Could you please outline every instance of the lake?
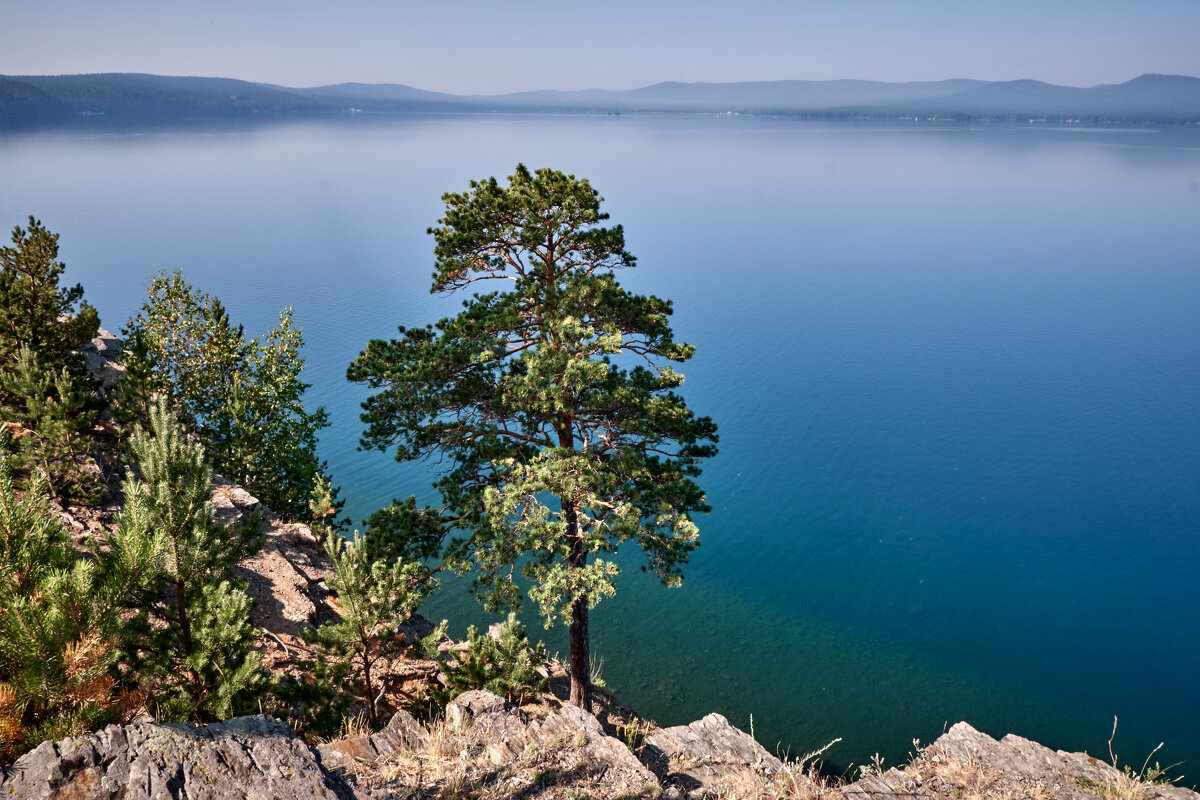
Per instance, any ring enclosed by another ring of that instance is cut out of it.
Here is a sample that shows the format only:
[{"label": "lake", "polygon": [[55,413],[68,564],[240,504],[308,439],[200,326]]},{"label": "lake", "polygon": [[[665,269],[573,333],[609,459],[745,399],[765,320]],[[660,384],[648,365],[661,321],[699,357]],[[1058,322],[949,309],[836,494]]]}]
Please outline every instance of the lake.
[{"label": "lake", "polygon": [[[721,450],[700,479],[714,510],[699,520],[703,540],[677,591],[658,587],[636,570],[637,553],[625,553],[617,595],[593,612],[593,645],[609,689],[661,724],[682,724],[716,710],[771,748],[802,755],[842,736],[826,759],[840,769],[881,752],[892,765],[960,719],[998,737],[1010,731],[1064,749],[1104,754],[1113,716],[1121,717],[1115,750],[1136,765],[1161,740],[1163,764],[1182,760],[1191,786],[1200,750],[1200,131],[814,123],[761,117],[642,115],[599,117],[362,115],[321,121],[0,132],[0,226],[23,225],[30,212],[59,234],[69,283],[81,282],[107,328],[117,330],[138,309],[151,274],[180,267],[191,284],[218,296],[251,334],[265,331],[288,304],[306,335],[310,402],[327,406],[335,422],[320,445],[356,523],[397,495],[428,497],[436,464],[396,465],[390,454],[357,452],[358,405],[367,392],[344,381],[345,367],[368,341],[457,311],[461,298],[429,295],[433,240],[424,231],[440,217],[442,194],[523,163],[585,175],[601,193],[639,265],[617,276],[629,288],[675,300],[674,330],[698,352],[684,368],[688,404],[720,425]],[[459,586],[446,586],[423,613],[452,619],[454,633],[488,621]],[[565,635],[530,629],[565,654]]]}]

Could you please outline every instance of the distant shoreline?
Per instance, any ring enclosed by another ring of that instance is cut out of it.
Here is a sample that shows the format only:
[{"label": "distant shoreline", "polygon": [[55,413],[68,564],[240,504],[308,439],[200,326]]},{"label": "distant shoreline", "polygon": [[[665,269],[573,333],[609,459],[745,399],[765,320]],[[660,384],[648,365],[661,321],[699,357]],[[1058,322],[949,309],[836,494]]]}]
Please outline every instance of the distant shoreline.
[{"label": "distant shoreline", "polygon": [[978,128],[1046,130],[1084,133],[1125,132],[1200,131],[1200,121],[1164,121],[1129,119],[1082,121],[1050,119],[947,118],[863,117],[796,113],[754,112],[728,114],[708,111],[646,111],[612,112],[571,110],[555,111],[535,111],[516,109],[492,110],[450,110],[438,108],[426,110],[339,112],[299,114],[188,115],[124,116],[99,113],[57,118],[17,117],[0,114],[0,132],[71,130],[96,133],[131,131],[176,130],[182,127],[226,129],[309,122],[349,122],[357,120],[367,123],[410,118],[552,118],[627,119],[742,118],[804,123],[824,123],[849,127],[867,125],[891,128],[926,128],[957,129]]},{"label": "distant shoreline", "polygon": [[99,119],[131,123],[174,122],[197,118],[218,120],[315,119],[345,115],[415,113],[572,115],[685,114],[765,115],[825,121],[1039,124],[1117,127],[1141,124],[1166,125],[1200,125],[1200,77],[1145,74],[1124,83],[1082,88],[1059,86],[1032,80],[997,82],[960,79],[932,82],[892,83],[868,81],[789,81],[730,83],[667,83],[626,91],[544,91],[482,96],[463,96],[430,92],[398,84],[345,84],[307,88],[292,88],[223,78],[179,77],[121,73],[59,76],[0,76],[0,126],[55,126]]}]

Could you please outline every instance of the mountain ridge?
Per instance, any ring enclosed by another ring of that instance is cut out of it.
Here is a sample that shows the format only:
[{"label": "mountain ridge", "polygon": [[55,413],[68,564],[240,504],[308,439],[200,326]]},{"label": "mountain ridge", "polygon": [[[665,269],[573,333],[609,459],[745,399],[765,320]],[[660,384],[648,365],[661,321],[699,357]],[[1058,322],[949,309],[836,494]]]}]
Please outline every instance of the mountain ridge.
[{"label": "mountain ridge", "polygon": [[284,117],[366,112],[665,113],[724,113],[773,114],[830,118],[1083,121],[1113,123],[1200,123],[1200,78],[1178,75],[1145,74],[1122,83],[1080,87],[1060,86],[1032,79],[995,81],[955,78],[939,81],[889,82],[849,79],[819,81],[791,80],[716,83],[667,81],[633,89],[537,90],[494,95],[460,95],[430,91],[399,83],[342,83],[311,87],[289,87],[230,78],[155,75],[143,73],[100,73],[79,75],[37,76],[0,75],[0,122],[63,122],[83,116],[103,116],[125,120],[201,117]]}]

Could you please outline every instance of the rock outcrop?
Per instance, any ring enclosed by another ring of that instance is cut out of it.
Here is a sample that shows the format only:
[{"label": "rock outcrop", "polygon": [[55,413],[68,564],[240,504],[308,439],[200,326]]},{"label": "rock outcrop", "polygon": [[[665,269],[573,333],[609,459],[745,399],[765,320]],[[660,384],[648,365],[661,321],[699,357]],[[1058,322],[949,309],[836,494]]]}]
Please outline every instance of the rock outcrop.
[{"label": "rock outcrop", "polygon": [[961,721],[928,747],[922,748],[907,766],[867,777],[842,789],[847,800],[894,800],[899,797],[938,800],[954,798],[994,798],[1001,800],[1024,798],[1041,798],[1045,800],[1093,800],[1098,797],[1107,800],[1200,800],[1200,794],[1180,787],[1146,783],[1086,754],[1055,751],[1035,742],[1010,734],[998,741]]},{"label": "rock outcrop", "polygon": [[699,792],[718,794],[728,788],[756,776],[769,777],[780,771],[784,764],[749,735],[731,725],[725,717],[714,713],[688,725],[656,730],[645,737],[641,758],[667,786],[694,793]]},{"label": "rock outcrop", "polygon": [[88,736],[43,743],[0,773],[0,797],[60,800],[240,800],[247,798],[291,798],[298,800],[337,800],[338,794],[332,789],[313,752],[281,721],[256,715],[207,726],[158,723],[112,726]]},{"label": "rock outcrop", "polygon": [[690,725],[654,731],[646,737],[641,757],[655,770],[649,770],[623,742],[606,734],[595,718],[572,706],[517,708],[487,690],[466,692],[447,706],[445,720],[426,726],[400,711],[380,733],[335,741],[310,750],[280,721],[259,715],[206,726],[151,723],[109,727],[95,734],[43,744],[0,772],[0,798],[46,798],[50,800],[211,800],[286,798],[305,800],[385,800],[392,798],[472,797],[481,800],[562,800],[566,798],[717,798],[867,800],[875,799],[968,800],[1200,800],[1200,794],[1174,786],[1145,784],[1088,755],[1057,752],[1012,734],[998,741],[961,722],[906,764],[843,786],[824,781],[805,765],[779,762],[749,737],[715,713]]},{"label": "rock outcrop", "polygon": [[361,766],[373,766],[397,752],[416,752],[427,748],[430,741],[429,733],[408,711],[398,711],[380,733],[358,737],[349,737],[317,746],[316,750],[323,765],[329,769],[354,770]]},{"label": "rock outcrop", "polygon": [[235,567],[231,572],[247,581],[247,592],[255,602],[251,615],[255,626],[268,633],[272,641],[264,641],[262,646],[278,660],[281,654],[273,651],[281,648],[289,659],[292,650],[304,651],[307,647],[300,638],[302,630],[334,618],[337,612],[328,601],[329,591],[326,581],[332,565],[319,540],[307,524],[283,522],[246,490],[220,476],[215,476],[211,500],[216,519],[226,525],[244,521],[256,513],[260,514],[266,540],[261,550]]},{"label": "rock outcrop", "polygon": [[94,378],[99,381],[102,393],[106,393],[125,376],[126,369],[119,359],[122,342],[116,335],[100,327],[95,338],[83,347],[87,368]]},{"label": "rock outcrop", "polygon": [[449,702],[444,719],[426,729],[405,712],[398,713],[383,732],[371,736],[348,739],[317,747],[324,767],[344,773],[354,795],[362,800],[418,796],[439,796],[470,787],[470,796],[538,798],[565,797],[654,797],[660,794],[658,780],[622,742],[606,734],[597,720],[576,707],[542,708],[536,714],[517,708],[491,692],[474,689]]}]

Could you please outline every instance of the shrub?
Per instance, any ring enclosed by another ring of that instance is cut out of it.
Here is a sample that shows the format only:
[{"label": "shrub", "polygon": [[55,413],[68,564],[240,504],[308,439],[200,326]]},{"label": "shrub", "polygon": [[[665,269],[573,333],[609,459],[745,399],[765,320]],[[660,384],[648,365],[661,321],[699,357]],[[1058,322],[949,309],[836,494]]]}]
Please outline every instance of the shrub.
[{"label": "shrub", "polygon": [[459,694],[472,689],[487,689],[513,703],[520,704],[537,693],[549,690],[549,680],[538,675],[537,668],[545,664],[547,657],[544,645],[540,642],[534,647],[530,646],[525,628],[517,619],[515,613],[510,613],[505,622],[500,624],[497,637],[479,634],[473,625],[468,630],[468,644],[466,652],[440,665],[447,686],[434,690],[433,697],[439,704],[444,705]]},{"label": "shrub", "polygon": [[146,421],[156,396],[166,396],[185,425],[203,444],[218,472],[252,492],[275,513],[287,519],[307,519],[310,488],[326,469],[316,455],[317,433],[329,424],[326,410],[306,411],[301,398],[308,385],[301,380],[303,337],[288,308],[280,313],[279,325],[262,337],[247,338],[241,326],[234,327],[219,300],[191,287],[177,270],[172,276],[160,275],[152,279],[145,305],[123,330],[125,342],[122,357],[128,373],[117,393],[117,418],[123,422]]}]

